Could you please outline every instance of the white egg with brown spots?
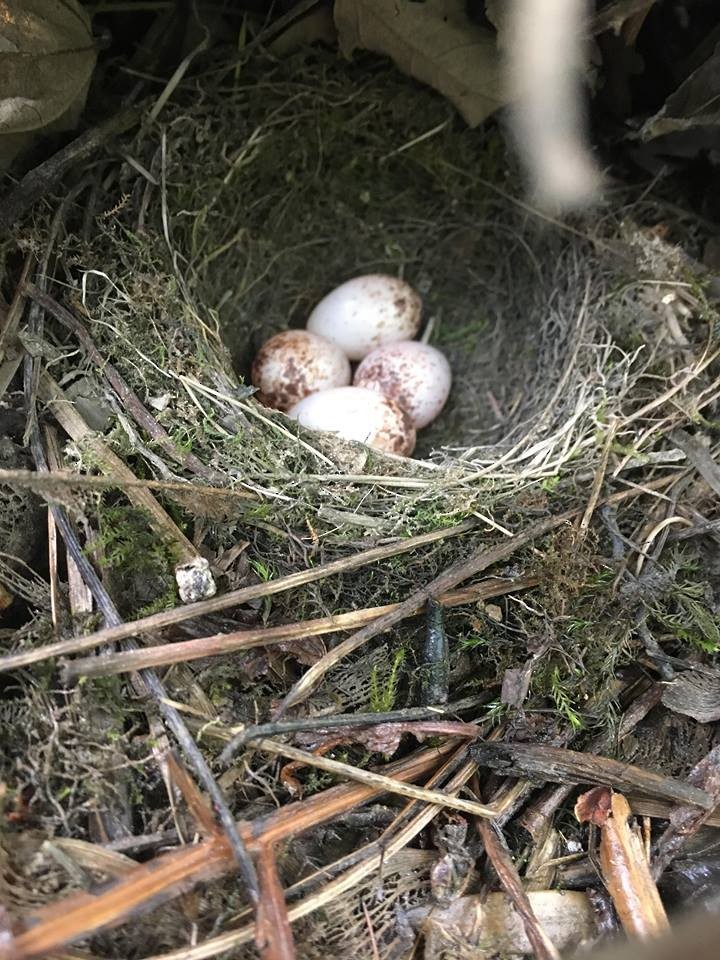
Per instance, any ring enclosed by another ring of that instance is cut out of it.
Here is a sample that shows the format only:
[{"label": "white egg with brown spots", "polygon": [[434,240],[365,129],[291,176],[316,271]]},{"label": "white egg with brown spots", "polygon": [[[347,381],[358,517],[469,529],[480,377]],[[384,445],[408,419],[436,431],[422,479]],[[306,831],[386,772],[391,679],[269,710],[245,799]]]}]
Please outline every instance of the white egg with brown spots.
[{"label": "white egg with brown spots", "polygon": [[252,366],[251,381],[258,390],[256,397],[265,405],[285,412],[305,397],[320,391],[351,384],[351,368],[347,357],[335,344],[320,336],[304,330],[288,330],[271,337],[259,351]]},{"label": "white egg with brown spots", "polygon": [[375,348],[387,343],[412,339],[418,332],[421,320],[422,302],[415,290],[403,280],[384,274],[371,274],[357,277],[339,286],[320,301],[312,312],[307,323],[307,329],[333,342],[353,361],[359,361]]},{"label": "white egg with brown spots", "polygon": [[353,382],[355,386],[373,390],[387,396],[408,413],[416,430],[425,427],[437,417],[447,401],[451,387],[452,377],[450,365],[444,355],[434,347],[417,341],[406,341],[383,346],[371,352],[358,366]]},{"label": "white egg with brown spots", "polygon": [[288,411],[287,415],[308,429],[332,433],[344,439],[361,442],[378,450],[408,457],[415,447],[416,432],[408,415],[390,399],[373,390],[351,386],[332,389],[306,397]]}]

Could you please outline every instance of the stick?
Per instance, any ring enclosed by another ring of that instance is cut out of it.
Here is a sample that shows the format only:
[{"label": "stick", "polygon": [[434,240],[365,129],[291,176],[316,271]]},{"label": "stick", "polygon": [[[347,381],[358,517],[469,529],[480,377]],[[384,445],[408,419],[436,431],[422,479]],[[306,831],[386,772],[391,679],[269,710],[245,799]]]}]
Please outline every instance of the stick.
[{"label": "stick", "polygon": [[[63,679],[68,682],[84,677],[107,676],[146,667],[154,667],[199,659],[293,640],[304,639],[350,629],[374,620],[401,605],[397,603],[269,628],[247,629],[188,640],[162,644],[130,651],[68,661],[62,663]],[[501,595],[534,585],[538,579],[525,578],[517,581],[507,580],[491,580],[465,590],[443,594],[438,601],[445,606],[453,606]],[[413,616],[419,610],[413,610],[407,616]]]},{"label": "stick", "polygon": [[633,765],[604,757],[541,744],[517,743],[482,743],[471,747],[471,753],[480,766],[489,767],[504,775],[553,782],[583,784],[599,784],[623,791],[637,791],[652,797],[672,800],[684,804],[691,804],[704,810],[712,810],[716,803],[706,791],[687,783],[663,776]]},{"label": "stick", "polygon": [[263,960],[295,960],[296,953],[288,916],[284,893],[277,870],[277,864],[274,850],[271,844],[262,844],[257,858],[262,897],[259,904],[256,928],[256,946]]},{"label": "stick", "polygon": [[92,633],[51,644],[15,655],[0,658],[0,672],[19,668],[54,657],[73,653],[162,629],[193,618],[210,614],[256,599],[287,591],[329,576],[354,570],[373,562],[402,554],[422,546],[465,533],[477,528],[477,522],[471,519],[453,527],[433,531],[370,549],[271,581],[231,591],[225,594],[108,628]]},{"label": "stick", "polygon": [[[672,811],[669,817],[670,821],[657,843],[653,864],[653,876],[657,881],[685,843],[703,825],[708,821],[709,817],[714,811],[699,811],[696,807],[684,806]],[[720,803],[720,746],[716,746],[691,770],[688,779],[691,783],[706,790],[714,800],[713,806]]]},{"label": "stick", "polygon": [[[229,871],[235,861],[227,835],[220,833],[199,843],[159,856],[139,866],[104,892],[71,894],[43,911],[39,921],[15,937],[13,960],[26,960],[46,954],[112,924],[120,922],[142,908],[148,909],[195,886],[199,882],[216,878]],[[302,802],[292,803],[251,824],[238,823],[237,827],[250,852],[258,852],[261,844],[275,844],[335,817],[377,796],[382,790],[361,783],[330,788]],[[431,771],[443,757],[457,749],[457,741],[451,741],[439,747],[419,751],[411,757],[387,765],[384,770],[395,779],[415,779]]]},{"label": "stick", "polygon": [[523,923],[526,935],[534,951],[536,960],[560,960],[560,955],[536,916],[507,846],[504,838],[494,823],[485,821],[481,818],[475,818],[475,824],[482,840],[485,851],[496,872],[501,885],[511,900]]},{"label": "stick", "polygon": [[383,791],[472,814],[480,817],[493,818],[497,813],[497,809],[476,802],[448,796],[436,790],[429,790],[396,780],[390,777],[357,768],[351,765],[322,756],[317,755],[265,738],[260,738],[253,741],[253,746],[264,751],[285,757],[370,786],[374,786]]},{"label": "stick", "polygon": [[[344,641],[318,661],[294,686],[275,712],[277,718],[290,708],[307,697],[314,687],[337,662],[372,638],[404,618],[408,611],[422,605],[430,598],[435,598],[458,583],[509,557],[519,547],[575,518],[579,511],[571,510],[538,522],[523,532],[497,546],[480,549],[469,558],[453,565],[424,587],[419,589],[397,607],[395,611],[383,616]],[[624,490],[610,496],[604,502],[610,504],[624,501],[638,492],[634,490]],[[665,476],[647,484],[644,490],[654,490],[667,485],[674,478]],[[3,663],[0,659],[0,672]]]},{"label": "stick", "polygon": [[386,712],[342,714],[301,718],[297,720],[275,722],[246,727],[236,734],[224,749],[219,759],[221,763],[228,763],[237,750],[255,738],[277,736],[300,731],[343,729],[368,726],[375,726],[387,723],[404,723],[438,718],[445,715],[451,715],[480,704],[486,698],[475,696],[446,705],[409,708]]},{"label": "stick", "polygon": [[[61,388],[47,372],[40,377],[39,390],[40,395],[64,430],[76,442],[84,443],[91,451],[95,461],[102,472],[118,477],[125,482],[134,480],[135,476],[121,459],[89,427],[74,404],[68,399]],[[177,550],[180,563],[193,563],[198,555],[194,546],[180,530],[158,501],[146,488],[128,487],[127,497],[131,502],[147,512],[157,533],[171,542]]]},{"label": "stick", "polygon": [[44,496],[49,497],[60,488],[73,487],[103,490],[153,489],[163,491],[223,498],[258,501],[258,495],[250,491],[236,488],[213,486],[186,481],[172,481],[149,479],[124,479],[76,473],[65,470],[54,471],[47,475],[35,471],[23,469],[0,469],[0,483],[5,484],[26,487]]}]

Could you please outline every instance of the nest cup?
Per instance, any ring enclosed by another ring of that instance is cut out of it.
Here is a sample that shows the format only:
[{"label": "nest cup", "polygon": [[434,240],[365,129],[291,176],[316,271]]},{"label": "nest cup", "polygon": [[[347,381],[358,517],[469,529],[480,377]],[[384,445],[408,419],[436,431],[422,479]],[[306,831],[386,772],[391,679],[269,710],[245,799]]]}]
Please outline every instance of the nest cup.
[{"label": "nest cup", "polygon": [[[656,306],[645,298],[642,275],[672,277],[679,265],[635,231],[629,240],[618,220],[590,218],[570,224],[543,218],[527,205],[499,128],[469,130],[445,100],[371,56],[346,63],[319,49],[279,63],[258,60],[242,69],[219,67],[184,82],[154,121],[122,143],[130,162],[115,163],[102,183],[89,190],[82,226],[64,240],[62,282],[71,284],[88,312],[96,344],[187,446],[219,472],[269,496],[267,510],[273,514],[282,493],[302,511],[340,508],[368,519],[367,529],[390,533],[415,531],[496,502],[525,484],[556,477],[570,461],[575,471],[592,471],[600,454],[596,435],[622,407],[644,367],[636,362],[644,322],[657,326]],[[414,459],[403,461],[327,435],[310,433],[252,400],[247,384],[252,359],[263,342],[280,330],[303,327],[316,302],[351,276],[383,271],[407,279],[423,297],[423,332],[450,360],[455,385],[439,419],[420,433]],[[355,480],[377,476],[389,478],[384,487],[358,490]]]},{"label": "nest cup", "polygon": [[[190,373],[233,393],[238,376],[247,380],[253,356],[265,340],[280,330],[303,326],[315,303],[341,282],[365,272],[385,272],[404,277],[421,293],[430,340],[448,356],[454,376],[452,395],[442,415],[420,435],[414,462],[404,464],[308,433],[262,409],[249,414],[257,446],[281,444],[283,460],[312,448],[322,455],[311,471],[335,463],[340,472],[413,474],[435,485],[439,468],[456,476],[537,477],[550,475],[593,434],[593,412],[613,390],[605,375],[597,377],[608,343],[598,319],[608,320],[607,288],[615,279],[581,235],[528,213],[510,194],[518,189],[499,131],[468,130],[444,100],[373,59],[347,64],[318,53],[280,65],[263,64],[243,78],[219,71],[188,84],[165,109],[161,121],[138,137],[129,149],[154,183],[127,165],[119,171],[120,204],[98,218],[99,232],[81,255],[83,290],[93,310],[136,346],[151,329],[165,342],[161,363],[183,377]],[[142,359],[138,365],[147,390],[168,388]],[[276,469],[275,452],[254,479]]]}]

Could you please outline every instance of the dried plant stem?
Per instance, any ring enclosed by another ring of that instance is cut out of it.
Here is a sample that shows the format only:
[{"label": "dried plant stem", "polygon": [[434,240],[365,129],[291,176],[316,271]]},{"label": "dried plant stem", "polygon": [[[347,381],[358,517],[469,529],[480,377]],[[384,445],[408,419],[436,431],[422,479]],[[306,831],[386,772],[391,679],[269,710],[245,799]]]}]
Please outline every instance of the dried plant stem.
[{"label": "dried plant stem", "polygon": [[0,484],[9,484],[30,489],[39,494],[50,497],[56,492],[69,488],[107,490],[120,490],[143,489],[163,491],[226,499],[230,506],[237,507],[232,501],[237,499],[255,501],[259,499],[258,495],[250,491],[231,487],[220,487],[182,481],[173,481],[135,478],[123,479],[117,477],[80,474],[65,470],[54,471],[48,475],[26,469],[0,469]]},{"label": "dried plant stem", "polygon": [[[490,547],[483,546],[467,559],[454,564],[425,586],[417,590],[390,612],[375,620],[344,641],[315,663],[292,688],[278,707],[275,717],[280,717],[290,708],[302,702],[335,664],[371,639],[402,620],[412,611],[420,607],[430,598],[437,598],[461,582],[510,557],[516,550],[574,519],[578,515],[578,510],[570,510],[552,517],[541,520],[509,539]],[[623,501],[637,494],[637,490],[625,490],[609,496],[602,502],[611,504]],[[672,481],[672,477],[663,476],[647,483],[644,490],[651,491],[666,486]],[[0,672],[4,663],[0,659]]]},{"label": "dried plant stem", "polygon": [[[408,845],[438,814],[443,808],[437,805],[426,806],[384,844],[382,849],[328,883],[323,889],[295,904],[288,911],[288,918],[293,922],[325,906],[358,884]],[[252,941],[253,927],[249,925],[221,934],[194,947],[182,949],[151,957],[145,960],[203,960]],[[448,783],[445,789],[448,795],[457,793],[471,778],[476,771],[476,765],[472,762],[466,762]],[[435,782],[435,775],[430,782]]]},{"label": "dried plant stem", "polygon": [[[66,396],[58,385],[46,371],[40,377],[39,394],[67,434],[76,442],[81,443],[88,449],[98,467],[105,473],[118,478],[123,482],[134,481],[135,476],[124,463],[91,429],[80,414],[76,406]],[[172,543],[177,551],[180,563],[191,563],[197,559],[197,551],[149,490],[134,486],[128,488],[127,497],[134,505],[146,510],[158,535]]]},{"label": "dried plant stem", "polygon": [[140,122],[147,106],[143,103],[113,114],[109,119],[82,134],[26,174],[6,195],[0,204],[0,229],[7,234],[11,226],[37,202],[55,188],[70,169],[78,166],[89,157],[110,138],[129,130]]},{"label": "dried plant stem", "polygon": [[139,426],[176,462],[185,469],[207,481],[217,481],[224,476],[209,468],[190,452],[181,450],[166,431],[147,410],[137,395],[128,385],[117,370],[100,352],[85,328],[75,315],[32,283],[28,282],[24,286],[28,296],[39,306],[50,314],[75,336],[93,363]]},{"label": "dried plant stem", "polygon": [[239,490],[235,487],[213,487],[205,483],[194,483],[178,480],[146,480],[135,477],[131,480],[122,480],[118,477],[101,477],[85,473],[74,473],[69,470],[54,470],[51,474],[39,473],[35,470],[4,470],[0,471],[0,483],[8,483],[18,487],[25,487],[47,497],[51,497],[53,493],[68,487],[74,487],[80,490],[131,490],[135,489],[162,490],[168,493],[190,493],[210,497],[220,497],[229,500],[259,500],[258,495],[248,490]]},{"label": "dried plant stem", "polygon": [[[248,629],[116,653],[64,662],[62,666],[64,679],[70,681],[81,677],[105,676],[147,667],[154,667],[219,655],[271,644],[303,639],[356,628],[397,609],[401,604],[395,603],[326,617],[268,628]],[[537,583],[536,577],[516,580],[490,580],[464,590],[449,592],[437,598],[442,605],[450,607],[502,595],[533,586]],[[420,612],[418,607],[406,615],[411,616]]]},{"label": "dried plant stem", "polygon": [[485,851],[496,872],[501,885],[509,897],[522,920],[527,938],[533,948],[536,960],[559,960],[560,954],[543,928],[533,910],[532,906],[503,837],[495,825],[480,818],[475,818],[475,824],[482,840]]},{"label": "dried plant stem", "polygon": [[257,856],[258,870],[261,888],[261,898],[258,908],[258,916],[256,928],[256,946],[262,960],[294,960],[296,954],[285,902],[285,897],[278,873],[274,848],[269,844],[262,844]]},{"label": "dried plant stem", "polygon": [[445,794],[397,781],[392,778],[305,751],[265,738],[259,738],[253,741],[254,747],[313,767],[375,787],[383,791],[406,797],[410,799],[419,800],[482,817],[491,818],[497,815],[496,808],[486,806],[477,802],[446,796]]},{"label": "dried plant stem", "polygon": [[334,665],[371,639],[393,626],[422,605],[430,598],[437,598],[461,582],[506,559],[523,546],[564,524],[575,515],[575,510],[539,521],[511,539],[489,547],[484,545],[469,558],[454,564],[429,583],[413,593],[393,610],[378,618],[345,640],[315,663],[293,687],[286,696],[276,712],[276,717],[282,716],[287,710],[303,701]]},{"label": "dried plant stem", "polygon": [[[40,912],[36,923],[15,937],[13,960],[28,960],[56,950],[108,925],[120,922],[143,908],[147,909],[166,899],[177,896],[199,882],[217,878],[232,869],[235,859],[228,837],[219,833],[213,837],[171,853],[163,854],[146,864],[141,864],[109,889],[99,894],[78,893],[65,898]],[[256,822],[237,824],[239,833],[250,853],[258,853],[261,844],[274,844],[329,820],[383,792],[381,788],[359,783],[330,788],[302,802],[292,803]],[[431,772],[445,756],[458,748],[457,740],[451,740],[437,747],[421,750],[403,760],[387,765],[384,772],[396,780],[414,780]]]},{"label": "dried plant stem", "polygon": [[643,939],[654,938],[670,930],[669,922],[648,864],[640,838],[627,822],[631,812],[626,798],[620,793],[614,793],[604,786],[589,791],[578,798],[575,811],[580,822],[591,821],[601,828],[600,863],[603,877],[624,929],[628,935]]},{"label": "dried plant stem", "polygon": [[72,638],[18,654],[0,658],[0,672],[14,669],[55,657],[74,653],[134,636],[146,634],[196,617],[213,613],[256,599],[287,591],[330,576],[354,570],[374,562],[408,552],[422,546],[463,534],[477,528],[477,522],[473,520],[448,528],[439,529],[373,548],[274,580],[243,588],[218,596],[108,628],[84,636]]}]

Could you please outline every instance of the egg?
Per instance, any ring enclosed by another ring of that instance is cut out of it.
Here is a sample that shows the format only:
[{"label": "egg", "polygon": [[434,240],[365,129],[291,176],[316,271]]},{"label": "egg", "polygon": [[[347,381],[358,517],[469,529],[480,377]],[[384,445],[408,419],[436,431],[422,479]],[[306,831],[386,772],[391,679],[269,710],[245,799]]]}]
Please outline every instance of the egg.
[{"label": "egg", "polygon": [[317,304],[307,321],[307,329],[332,341],[353,361],[360,360],[381,344],[411,339],[416,335],[420,327],[422,303],[418,294],[404,281],[388,275],[371,274],[357,277],[336,288]]},{"label": "egg", "polygon": [[362,442],[376,449],[408,457],[415,445],[416,434],[408,415],[390,399],[375,391],[353,386],[332,389],[307,396],[288,411],[288,415],[308,429],[335,433],[344,439]]},{"label": "egg", "polygon": [[319,391],[351,384],[351,368],[347,357],[335,344],[320,336],[304,330],[288,330],[271,337],[261,348],[252,364],[251,383],[258,388],[257,398],[267,406],[286,411],[305,397]]},{"label": "egg", "polygon": [[434,347],[417,341],[405,341],[380,347],[373,351],[361,362],[356,371],[354,381],[355,386],[377,391],[388,397],[409,414],[415,429],[422,429],[437,417],[447,400],[451,388],[452,376],[450,365],[444,355]]}]

